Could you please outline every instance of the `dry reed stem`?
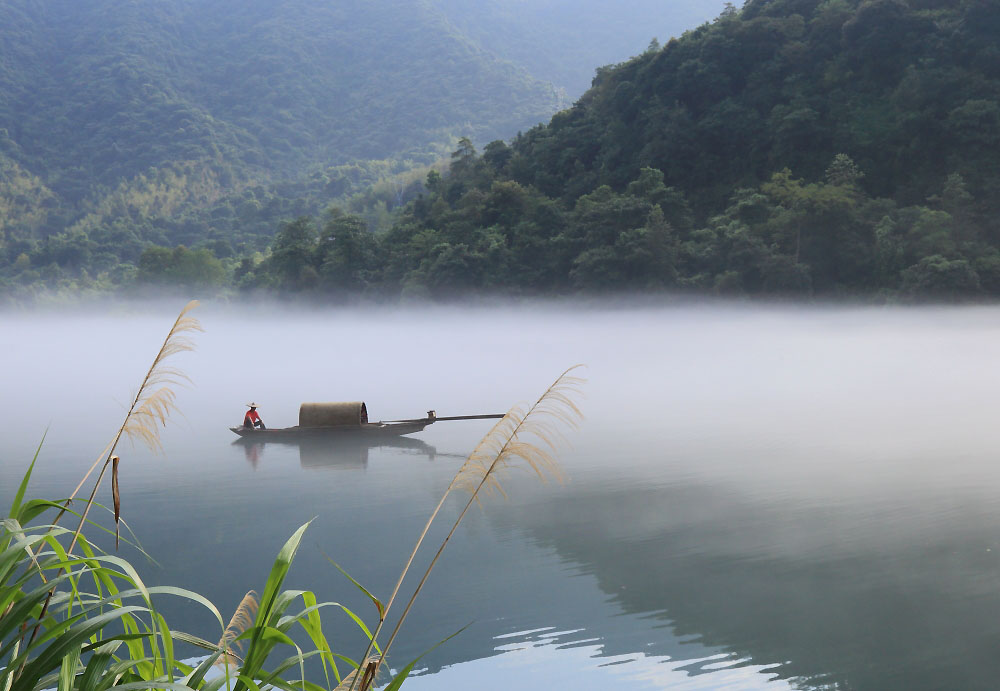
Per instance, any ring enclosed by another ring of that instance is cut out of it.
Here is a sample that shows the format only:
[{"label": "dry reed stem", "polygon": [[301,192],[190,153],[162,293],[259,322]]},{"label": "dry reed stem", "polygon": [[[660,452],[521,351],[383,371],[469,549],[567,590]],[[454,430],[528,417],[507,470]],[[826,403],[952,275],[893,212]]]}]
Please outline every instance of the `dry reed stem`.
[{"label": "dry reed stem", "polygon": [[[436,553],[395,626],[382,652],[384,657],[387,653],[409,611],[444,549],[473,503],[480,502],[480,493],[494,491],[507,497],[497,476],[511,468],[518,459],[525,462],[543,482],[549,476],[559,480],[563,476],[553,454],[567,441],[560,426],[576,429],[583,415],[573,398],[582,395],[581,387],[585,380],[570,374],[582,365],[575,365],[562,373],[525,414],[517,407],[512,408],[483,438],[458,471],[428,520],[385,608],[387,613],[420,546],[447,497],[454,488],[470,491],[470,498]],[[385,620],[383,615],[364,656],[370,653]],[[533,436],[539,440],[540,444],[523,441],[522,436]]]},{"label": "dry reed stem", "polygon": [[[389,598],[384,606],[379,608],[379,621],[363,657],[367,659],[373,648],[384,625],[386,613],[392,605],[401,587],[402,583],[412,564],[431,526],[451,492],[455,487],[454,477],[425,524],[404,566]],[[491,437],[504,420],[500,419],[478,444],[472,455],[477,454],[487,439]]]},{"label": "dry reed stem", "polygon": [[[359,668],[365,670],[360,678],[362,684],[371,684],[374,680],[381,658],[377,654],[366,658]],[[354,688],[355,683],[359,678],[358,673],[358,669],[354,669],[347,675],[342,680],[333,691],[348,691]],[[364,689],[364,686],[360,686],[359,689]]]},{"label": "dry reed stem", "polygon": [[116,455],[111,457],[112,463],[112,489],[115,527],[116,546],[116,552],[119,547],[120,535],[119,525],[120,521],[120,494],[118,468],[119,468],[119,457]]}]

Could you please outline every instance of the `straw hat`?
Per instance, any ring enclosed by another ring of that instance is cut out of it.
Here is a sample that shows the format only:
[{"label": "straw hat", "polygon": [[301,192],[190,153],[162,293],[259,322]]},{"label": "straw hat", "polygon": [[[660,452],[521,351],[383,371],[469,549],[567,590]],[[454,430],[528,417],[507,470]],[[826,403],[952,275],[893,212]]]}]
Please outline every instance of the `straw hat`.
[{"label": "straw hat", "polygon": [[245,405],[248,407],[253,408],[260,407],[255,402],[251,402]]}]

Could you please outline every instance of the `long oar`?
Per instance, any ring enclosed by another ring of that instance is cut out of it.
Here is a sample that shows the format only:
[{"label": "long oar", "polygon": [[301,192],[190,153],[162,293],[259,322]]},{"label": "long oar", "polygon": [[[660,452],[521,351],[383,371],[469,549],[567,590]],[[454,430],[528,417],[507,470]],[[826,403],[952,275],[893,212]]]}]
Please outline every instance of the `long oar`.
[{"label": "long oar", "polygon": [[429,416],[424,418],[382,421],[388,423],[409,423],[426,422],[429,420],[434,422],[441,421],[471,420],[480,419],[499,419],[504,417],[504,414],[485,414],[481,415],[472,415],[444,417],[434,416]]}]

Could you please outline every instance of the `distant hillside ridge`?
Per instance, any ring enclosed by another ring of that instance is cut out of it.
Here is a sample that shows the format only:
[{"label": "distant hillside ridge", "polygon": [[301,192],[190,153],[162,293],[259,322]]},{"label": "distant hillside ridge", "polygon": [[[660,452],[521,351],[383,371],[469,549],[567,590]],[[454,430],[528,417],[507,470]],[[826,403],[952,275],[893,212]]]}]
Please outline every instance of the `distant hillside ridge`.
[{"label": "distant hillside ridge", "polygon": [[994,201],[1000,189],[1000,168],[995,164],[1000,135],[1000,3],[982,0],[749,0],[741,11],[730,9],[716,20],[614,69],[602,70],[592,89],[573,107],[515,141],[510,176],[555,197],[574,198],[605,183],[620,191],[646,166],[663,171],[667,184],[683,189],[702,215],[718,209],[738,187],[759,184],[784,167],[809,180],[819,179],[836,154],[848,154],[865,176],[861,184],[868,193],[916,204],[939,192],[947,174],[960,173],[973,195]]},{"label": "distant hillside ridge", "polygon": [[225,188],[234,178],[261,179],[299,175],[311,165],[331,165],[357,159],[380,159],[423,150],[458,133],[483,139],[510,134],[547,118],[560,103],[553,87],[496,58],[454,30],[429,3],[388,0],[299,0],[277,3],[266,0],[153,0],[141,4],[119,0],[55,0],[43,3],[3,0],[0,10],[0,151],[38,177],[70,206],[130,178],[168,164],[199,161],[211,168]]},{"label": "distant hillside ridge", "polygon": [[[405,174],[446,156],[460,136],[480,143],[512,136],[545,120],[588,86],[596,65],[640,52],[655,30],[677,33],[714,15],[720,0],[642,0],[617,6],[593,2],[501,0],[293,0],[277,3],[266,0],[151,0],[139,3],[122,0],[0,0],[0,225],[0,275],[23,254],[33,271],[55,258],[43,273],[52,281],[86,268],[91,274],[137,259],[137,250],[151,243],[207,246],[225,256],[261,246],[285,217],[314,212],[381,181],[381,176]],[[44,252],[45,244],[76,247],[72,252]],[[372,218],[384,218],[387,208],[371,209]],[[393,194],[396,205],[409,196]]]}]

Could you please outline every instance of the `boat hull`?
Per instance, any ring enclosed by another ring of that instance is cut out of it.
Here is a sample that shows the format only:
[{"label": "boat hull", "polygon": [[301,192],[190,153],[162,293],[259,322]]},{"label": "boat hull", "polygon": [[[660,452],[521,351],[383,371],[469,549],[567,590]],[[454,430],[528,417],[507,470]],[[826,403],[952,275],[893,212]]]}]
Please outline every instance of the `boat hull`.
[{"label": "boat hull", "polygon": [[268,441],[333,438],[354,438],[363,439],[401,436],[421,431],[435,420],[429,418],[425,419],[394,423],[378,422],[365,424],[318,427],[302,427],[298,426],[285,428],[253,429],[240,426],[229,429],[243,439],[258,441]]}]

